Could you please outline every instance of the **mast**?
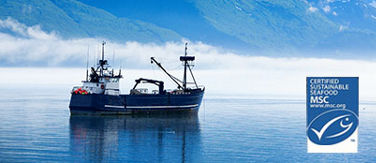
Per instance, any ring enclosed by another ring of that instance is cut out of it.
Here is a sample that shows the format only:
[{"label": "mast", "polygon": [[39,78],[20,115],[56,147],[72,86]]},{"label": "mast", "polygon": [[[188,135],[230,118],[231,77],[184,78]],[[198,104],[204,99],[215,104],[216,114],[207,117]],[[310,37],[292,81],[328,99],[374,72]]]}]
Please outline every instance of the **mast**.
[{"label": "mast", "polygon": [[103,71],[104,67],[103,67],[105,63],[104,56],[104,46],[106,43],[104,40],[102,43],[102,59],[100,61],[101,70],[100,71],[100,75],[103,76]]},{"label": "mast", "polygon": [[104,40],[102,43],[102,60],[104,60],[104,46],[106,43]]},{"label": "mast", "polygon": [[194,85],[195,83],[196,87],[198,87],[194,77],[192,71],[190,67],[191,66],[189,62],[191,62],[195,60],[195,57],[193,56],[188,56],[187,53],[187,44],[189,43],[185,43],[185,54],[184,56],[180,56],[180,62],[181,60],[184,64],[184,74],[182,84],[183,82],[183,89],[186,90],[187,90],[187,68],[188,68],[194,81]]},{"label": "mast", "polygon": [[87,51],[87,56],[86,69],[86,82],[88,82],[88,71],[89,57],[89,45]]},{"label": "mast", "polygon": [[[184,69],[183,84],[183,89],[185,90],[186,89],[187,79],[186,73],[187,69],[187,63],[188,65],[187,60],[185,60],[184,63]],[[185,58],[187,55],[187,44],[188,44],[186,41],[185,46]]]}]

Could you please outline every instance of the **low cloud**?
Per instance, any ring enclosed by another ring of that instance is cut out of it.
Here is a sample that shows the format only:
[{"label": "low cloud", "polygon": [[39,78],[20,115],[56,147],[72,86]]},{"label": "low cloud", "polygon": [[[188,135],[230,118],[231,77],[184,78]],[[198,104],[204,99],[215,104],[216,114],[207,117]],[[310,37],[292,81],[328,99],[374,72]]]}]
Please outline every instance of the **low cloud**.
[{"label": "low cloud", "polygon": [[[374,95],[376,76],[374,72],[376,68],[376,63],[372,61],[327,59],[317,58],[276,58],[260,56],[248,56],[240,55],[212,46],[199,42],[189,43],[188,53],[197,57],[194,69],[198,83],[207,86],[208,94],[215,95],[247,95],[255,97],[269,97],[274,94],[277,98],[293,96],[304,99],[305,89],[305,77],[310,76],[360,76],[360,91],[361,99],[374,99]],[[87,51],[89,46],[90,58],[90,65],[94,64],[94,59],[100,56],[100,44],[103,39],[98,38],[64,39],[55,34],[43,31],[37,26],[28,27],[10,19],[0,20],[1,31],[9,31],[0,33],[0,64],[16,67],[24,64],[36,63],[53,67],[69,64],[76,67],[85,67]],[[134,80],[139,77],[148,77],[167,81],[170,80],[154,66],[150,66],[150,57],[154,56],[170,71],[177,77],[181,77],[182,68],[178,57],[184,54],[184,40],[180,42],[169,42],[161,44],[130,42],[118,43],[109,41],[106,47],[106,55],[110,63],[118,67],[122,66],[125,77],[125,84],[121,84],[123,89],[131,86]],[[45,68],[41,69],[35,68],[2,68],[0,76],[7,77],[0,82],[9,86],[9,80],[16,85],[26,85],[34,83],[45,84],[78,84],[84,78],[85,70],[81,68],[77,69]],[[170,87],[174,87],[173,83],[165,83]],[[115,52],[115,61],[112,59]],[[23,80],[26,76],[29,80]],[[18,35],[10,34],[12,32]]]},{"label": "low cloud", "polygon": [[[8,31],[6,32],[0,32],[0,65],[5,66],[12,66],[14,67],[27,65],[38,66],[65,66],[82,67],[86,64],[88,50],[90,55],[89,60],[91,64],[95,64],[95,60],[100,56],[101,50],[101,41],[107,39],[99,38],[91,38],[63,39],[54,32],[49,33],[44,31],[38,26],[33,26],[29,27],[19,23],[11,18],[4,20],[0,20],[0,31]],[[151,56],[156,57],[167,63],[177,62],[180,55],[184,55],[184,39],[180,42],[167,42],[163,44],[128,42],[122,43],[107,41],[106,50],[106,58],[118,66],[124,66],[130,68],[144,68],[148,65]],[[223,56],[223,57],[234,56],[235,54],[224,52],[221,49],[198,42],[189,43],[188,53],[196,55],[200,59],[208,63],[203,65],[211,65],[216,62],[214,57]],[[115,63],[113,59],[115,57]]]}]

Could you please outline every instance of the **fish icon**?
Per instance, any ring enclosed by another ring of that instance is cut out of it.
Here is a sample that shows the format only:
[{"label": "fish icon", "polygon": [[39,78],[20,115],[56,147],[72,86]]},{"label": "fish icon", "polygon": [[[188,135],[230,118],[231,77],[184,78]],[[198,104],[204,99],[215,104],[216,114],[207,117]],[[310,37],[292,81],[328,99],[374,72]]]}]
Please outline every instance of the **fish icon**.
[{"label": "fish icon", "polygon": [[358,118],[353,112],[346,110],[341,109],[339,110],[332,110],[321,114],[311,121],[311,122],[307,128],[307,132],[309,139],[313,142],[317,144],[324,145],[328,145],[338,143],[346,139],[351,136],[351,135],[356,129],[358,125]]},{"label": "fish icon", "polygon": [[[313,128],[310,129],[318,136],[319,140],[320,140],[322,136],[325,132],[333,123],[342,118],[347,117],[345,120],[348,121],[349,121],[349,120],[348,116],[351,116],[349,115],[342,115],[344,116],[340,116],[335,118],[331,120],[323,126],[321,130],[319,130],[319,131]],[[327,136],[327,138],[331,138],[343,135],[345,133],[352,127],[353,123],[349,123],[348,125],[344,125],[343,122],[343,120],[341,120],[340,125],[342,128],[346,128],[345,130],[339,133],[329,136]]]}]

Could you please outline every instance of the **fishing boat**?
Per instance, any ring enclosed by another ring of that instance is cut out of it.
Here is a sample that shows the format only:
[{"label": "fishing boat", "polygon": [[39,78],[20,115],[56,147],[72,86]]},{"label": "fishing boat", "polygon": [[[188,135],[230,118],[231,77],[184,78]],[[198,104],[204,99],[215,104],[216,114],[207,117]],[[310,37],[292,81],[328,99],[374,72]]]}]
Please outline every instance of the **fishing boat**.
[{"label": "fishing boat", "polygon": [[[133,114],[142,113],[165,112],[198,112],[206,88],[198,85],[192,71],[192,63],[196,57],[187,55],[187,44],[185,44],[185,55],[180,57],[180,61],[183,61],[184,70],[183,79],[181,80],[171,74],[153,57],[151,57],[151,64],[155,63],[178,87],[168,92],[164,87],[164,82],[158,80],[142,78],[136,79],[134,87],[131,89],[129,94],[120,94],[119,84],[119,80],[122,79],[121,69],[115,74],[114,70],[105,59],[105,54],[104,50],[105,46],[105,42],[102,43],[102,55],[96,66],[90,68],[91,74],[87,68],[86,73],[86,80],[82,81],[82,85],[73,87],[69,106],[71,114]],[[147,83],[156,85],[159,88],[150,92],[146,89],[136,87],[141,83]],[[193,82],[188,82],[187,74],[189,70]]]}]

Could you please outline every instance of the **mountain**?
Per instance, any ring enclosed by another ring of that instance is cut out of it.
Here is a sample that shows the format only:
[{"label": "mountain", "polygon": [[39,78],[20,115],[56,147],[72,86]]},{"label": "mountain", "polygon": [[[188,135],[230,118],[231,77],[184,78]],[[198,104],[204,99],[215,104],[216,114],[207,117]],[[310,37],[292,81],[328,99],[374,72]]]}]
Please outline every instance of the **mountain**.
[{"label": "mountain", "polygon": [[336,24],[335,24],[319,13],[313,12],[309,12],[307,5],[304,1],[299,0],[279,1],[260,0],[254,1],[240,0],[228,1],[206,0],[196,0],[196,5],[206,19],[208,21],[217,29],[232,36],[236,37],[243,41],[260,49],[275,49],[273,48],[283,49],[292,47],[309,48],[313,47],[323,38],[329,37],[330,35],[338,30]]},{"label": "mountain", "polygon": [[194,41],[199,41],[228,49],[240,50],[246,54],[253,52],[264,55],[285,55],[290,52],[292,56],[308,55],[325,56],[330,54],[334,56],[345,55],[368,56],[373,54],[376,43],[376,1],[370,0],[288,0],[284,1],[256,0],[174,0],[69,0],[31,0],[27,1],[15,0],[10,1],[0,0],[0,18],[4,19],[10,16],[24,24],[29,25],[40,24],[43,30],[56,31],[61,35],[68,38],[77,37],[102,37],[119,41],[133,40],[143,42],[153,42],[176,41],[184,37]]},{"label": "mountain", "polygon": [[0,0],[0,19],[6,19],[10,17],[28,26],[40,25],[42,29],[49,32],[54,31],[65,38],[88,37],[94,37],[105,38],[118,41],[130,40],[144,42],[155,42],[176,41],[181,39],[180,35],[173,31],[168,29],[159,27],[153,24],[137,20],[134,20],[126,18],[119,18],[106,11],[85,4],[74,0],[30,0],[26,1],[22,0]]},{"label": "mountain", "polygon": [[376,1],[372,0],[329,0],[331,1],[325,0],[308,0],[309,4],[319,12],[326,16],[332,21],[340,25],[342,29],[349,29],[347,28],[369,31],[376,31]]},{"label": "mountain", "polygon": [[172,30],[176,32],[180,35],[193,41],[200,41],[217,46],[221,46],[227,48],[240,49],[249,47],[249,44],[233,36],[228,35],[228,34],[218,30],[209,22],[205,18],[201,13],[201,12],[193,1],[179,0],[107,0],[78,0],[81,2],[110,12],[118,17],[125,17],[131,19],[140,20],[158,25],[158,26]]},{"label": "mountain", "polygon": [[307,1],[311,8],[323,15],[333,22],[339,26],[339,31],[334,33],[329,37],[320,41],[318,45],[321,49],[328,49],[326,50],[334,49],[338,51],[343,53],[344,51],[356,53],[359,55],[373,54],[376,43],[376,1],[372,0],[309,0]]},{"label": "mountain", "polygon": [[[281,1],[259,0],[230,0],[226,1],[210,0],[183,0],[179,1],[171,0],[160,1],[154,0],[144,0],[140,1],[134,0],[129,1],[115,0],[79,0],[89,5],[104,9],[119,17],[126,17],[153,23],[159,26],[170,29],[187,38],[201,41],[218,46],[255,51],[278,52],[273,54],[277,54],[282,51],[288,52],[311,51],[317,55],[331,53],[336,56],[340,53],[355,53],[360,51],[366,53],[372,53],[376,42],[375,36],[376,2],[372,1],[354,0],[295,0]],[[328,12],[328,8],[332,9],[332,12]]]}]

